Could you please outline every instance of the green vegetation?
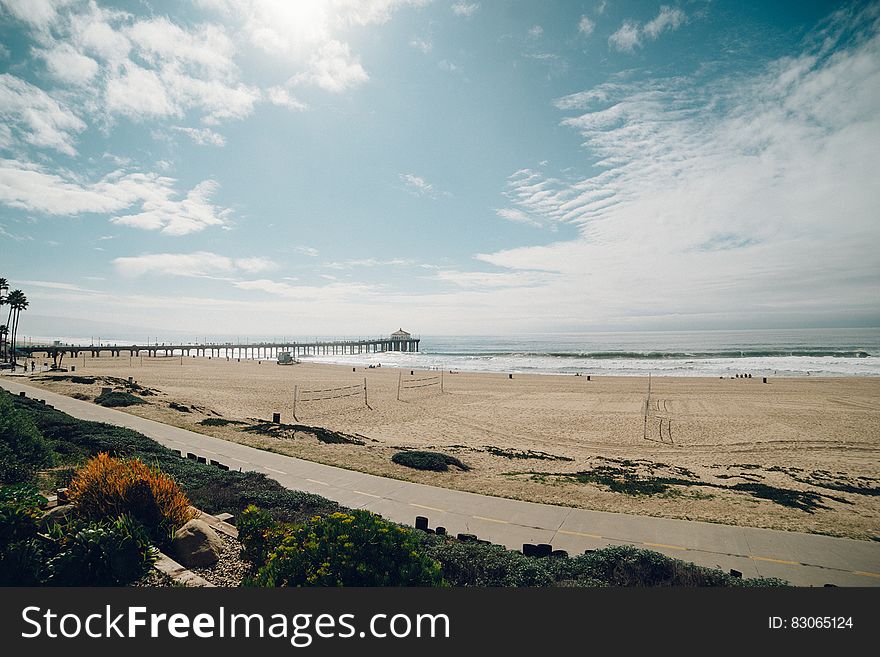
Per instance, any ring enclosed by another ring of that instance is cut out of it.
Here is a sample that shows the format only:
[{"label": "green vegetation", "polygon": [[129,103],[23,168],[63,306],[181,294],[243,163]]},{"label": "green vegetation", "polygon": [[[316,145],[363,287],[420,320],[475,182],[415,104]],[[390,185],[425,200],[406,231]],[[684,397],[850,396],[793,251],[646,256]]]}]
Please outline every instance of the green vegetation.
[{"label": "green vegetation", "polygon": [[9,394],[3,393],[0,397],[0,483],[16,483],[32,481],[37,470],[47,467],[53,463],[53,456],[51,447],[45,440],[29,415],[14,407]]},{"label": "green vegetation", "polygon": [[497,456],[510,459],[526,459],[547,460],[566,461],[570,462],[574,460],[573,458],[554,455],[545,452],[532,450],[522,451],[524,450],[504,449],[493,446],[486,446],[486,451],[491,454]]},{"label": "green vegetation", "polygon": [[128,514],[142,524],[153,540],[160,544],[168,543],[177,529],[195,516],[184,493],[179,488],[173,479],[156,468],[150,468],[138,459],[118,459],[101,452],[85,464],[72,480],[69,490],[70,500],[82,518],[96,520]]},{"label": "green vegetation", "polygon": [[47,501],[31,485],[0,486],[0,585],[9,586],[59,585],[64,586],[107,586],[128,584],[142,577],[155,559],[155,551],[150,545],[148,536],[140,524],[126,516],[89,522],[78,518],[50,525],[41,532],[39,525],[41,515],[40,506]]},{"label": "green vegetation", "polygon": [[[508,473],[514,476],[526,474],[539,481],[545,481],[549,478],[573,481],[578,483],[605,486],[611,491],[635,496],[642,495],[657,495],[670,496],[676,494],[676,487],[701,487],[743,492],[757,498],[768,500],[780,505],[801,510],[807,513],[813,513],[818,509],[828,509],[823,502],[827,498],[844,504],[852,504],[847,499],[814,492],[783,488],[752,481],[730,485],[725,485],[701,480],[689,470],[643,460],[607,459],[599,457],[604,463],[591,469],[570,473],[529,472],[521,473]],[[847,487],[836,481],[824,487],[847,492],[860,492],[859,487],[851,486]],[[795,479],[802,483],[823,486],[817,482]],[[666,470],[669,475],[655,475],[656,470]],[[730,479],[732,475],[716,475],[720,479]],[[870,492],[861,494],[874,494]]]},{"label": "green vegetation", "polygon": [[268,511],[277,519],[292,522],[301,521],[316,514],[333,512],[340,508],[337,504],[317,495],[287,489],[261,473],[249,472],[225,471],[181,457],[180,453],[167,448],[139,433],[122,427],[77,419],[30,399],[12,396],[0,390],[0,397],[11,401],[15,407],[30,417],[53,451],[57,462],[63,465],[78,466],[102,452],[118,458],[137,458],[151,467],[157,467],[176,481],[193,505],[209,513],[227,512],[237,515],[250,505],[255,504]]},{"label": "green vegetation", "polygon": [[220,418],[207,418],[200,421],[199,424],[205,426],[226,426],[232,424],[246,424],[243,422],[235,420],[231,420]]},{"label": "green vegetation", "polygon": [[394,454],[391,459],[394,463],[415,469],[441,472],[448,470],[450,465],[454,466],[463,471],[469,471],[469,467],[456,458],[439,452],[421,451],[403,451]]},{"label": "green vegetation", "polygon": [[138,580],[146,574],[155,560],[157,552],[150,544],[149,536],[141,524],[125,514],[114,519],[86,522],[75,522],[66,527],[54,525],[50,528],[49,537],[54,543],[55,553],[47,560],[44,576],[46,585],[63,586],[123,586]]},{"label": "green vegetation", "polygon": [[95,398],[95,403],[107,407],[124,407],[146,403],[145,401],[127,392],[121,391],[110,391],[102,394]]},{"label": "green vegetation", "polygon": [[330,444],[344,444],[365,445],[364,441],[352,436],[320,427],[316,427],[307,425],[276,423],[265,421],[260,421],[245,427],[243,431],[280,438],[294,439],[296,432],[313,434],[319,442]]},{"label": "green vegetation", "polygon": [[[363,511],[350,511],[316,495],[288,490],[262,474],[225,471],[187,459],[135,431],[104,424],[78,420],[37,402],[0,392],[0,419],[7,421],[12,409],[30,420],[64,474],[102,452],[118,459],[138,459],[154,473],[156,467],[173,479],[194,505],[210,513],[229,512],[236,516],[245,558],[252,564],[252,583],[260,585],[397,585],[510,586],[769,586],[784,584],[778,580],[742,580],[645,550],[625,546],[609,548],[581,556],[535,558],[498,546],[462,541],[403,528]],[[118,585],[136,580],[155,558],[144,530],[129,507],[136,508],[138,501],[108,510],[119,515],[89,520],[76,516],[39,532],[40,505],[46,503],[33,486],[7,486],[0,488],[0,585],[76,584],[81,585]]]},{"label": "green vegetation", "polygon": [[[441,583],[440,565],[418,550],[419,542],[414,531],[389,522],[367,511],[356,510],[348,513],[336,512],[324,517],[314,517],[302,524],[282,528],[268,527],[263,532],[250,530],[244,539],[244,555],[261,555],[268,551],[268,556],[263,563],[253,563],[258,568],[250,583],[261,586],[435,586]],[[255,523],[259,527],[262,518]]]}]

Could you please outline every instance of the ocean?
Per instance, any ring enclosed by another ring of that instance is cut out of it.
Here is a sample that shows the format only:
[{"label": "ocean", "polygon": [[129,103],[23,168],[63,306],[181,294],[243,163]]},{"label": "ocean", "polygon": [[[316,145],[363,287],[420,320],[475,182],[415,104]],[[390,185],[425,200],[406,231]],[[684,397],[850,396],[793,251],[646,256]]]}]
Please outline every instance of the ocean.
[{"label": "ocean", "polygon": [[505,337],[468,336],[421,336],[420,352],[312,356],[307,359],[316,362],[443,370],[549,374],[690,376],[734,376],[739,373],[759,376],[880,376],[880,328],[849,329],[747,330],[723,331],[570,333]]}]

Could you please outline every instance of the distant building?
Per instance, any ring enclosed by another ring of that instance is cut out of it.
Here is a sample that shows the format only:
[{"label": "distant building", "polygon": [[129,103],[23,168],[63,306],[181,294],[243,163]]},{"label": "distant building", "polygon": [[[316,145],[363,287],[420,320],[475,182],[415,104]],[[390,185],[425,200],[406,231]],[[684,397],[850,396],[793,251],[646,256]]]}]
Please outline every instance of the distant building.
[{"label": "distant building", "polygon": [[391,338],[394,340],[407,340],[411,339],[411,334],[405,331],[401,328],[391,334]]}]

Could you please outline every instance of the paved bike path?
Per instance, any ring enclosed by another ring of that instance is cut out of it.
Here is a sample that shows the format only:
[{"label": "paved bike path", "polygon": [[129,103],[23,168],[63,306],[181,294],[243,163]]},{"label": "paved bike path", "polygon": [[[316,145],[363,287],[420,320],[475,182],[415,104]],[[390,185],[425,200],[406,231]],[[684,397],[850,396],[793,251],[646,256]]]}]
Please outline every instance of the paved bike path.
[{"label": "paved bike path", "polygon": [[132,428],[175,450],[195,453],[237,469],[263,472],[287,487],[319,494],[350,508],[364,508],[401,523],[413,524],[416,516],[427,516],[431,527],[444,526],[451,534],[466,533],[518,550],[525,543],[548,543],[571,554],[616,544],[632,544],[709,567],[739,570],[746,577],[780,577],[800,586],[880,586],[880,543],[819,535],[579,509],[507,499],[408,482],[333,467],[246,446],[157,422],[29,386],[18,381],[19,377],[0,378],[0,386],[15,394],[23,392],[75,417]]}]

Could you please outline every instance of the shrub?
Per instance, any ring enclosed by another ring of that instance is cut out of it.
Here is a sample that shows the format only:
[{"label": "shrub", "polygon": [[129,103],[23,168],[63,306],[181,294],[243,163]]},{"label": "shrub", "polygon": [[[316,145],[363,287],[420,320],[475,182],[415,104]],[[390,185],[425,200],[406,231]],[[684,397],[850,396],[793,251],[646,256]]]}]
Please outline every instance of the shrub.
[{"label": "shrub", "polygon": [[435,586],[441,583],[440,565],[419,551],[419,542],[411,530],[393,524],[365,510],[356,510],[349,513],[334,513],[325,517],[314,517],[306,523],[289,528],[276,548],[269,553],[266,564],[259,569],[251,583],[263,586]]},{"label": "shrub", "polygon": [[421,470],[440,471],[447,471],[450,464],[464,471],[469,470],[469,467],[462,463],[459,459],[442,453],[425,451],[403,451],[394,454],[391,459],[394,463],[412,468]]},{"label": "shrub", "polygon": [[79,470],[69,487],[70,498],[80,515],[87,519],[98,520],[129,514],[144,525],[152,538],[160,543],[166,543],[176,529],[194,517],[195,513],[189,506],[189,501],[172,478],[156,468],[150,468],[138,459],[116,459],[105,453],[100,453]]},{"label": "shrub", "polygon": [[129,516],[121,516],[114,520],[94,521],[70,528],[65,536],[57,525],[50,530],[57,543],[57,553],[48,560],[46,580],[47,585],[66,586],[122,586],[137,580],[144,576],[156,558],[157,551],[151,547],[149,538],[143,527]]},{"label": "shrub", "polygon": [[46,498],[39,494],[33,485],[17,485],[0,487],[0,550],[16,541],[32,537],[37,532],[37,521],[41,515],[40,506],[46,503]]},{"label": "shrub", "polygon": [[146,403],[145,401],[127,392],[117,391],[102,393],[102,394],[95,398],[95,403],[107,407],[124,407]]},{"label": "shrub", "polygon": [[35,541],[38,529],[38,520],[40,516],[40,505],[46,503],[46,498],[39,495],[35,487],[28,485],[16,485],[0,487],[0,585],[35,585],[39,583],[39,573],[42,567],[42,555]]},{"label": "shrub", "polygon": [[451,586],[510,587],[551,586],[554,580],[548,568],[549,559],[539,559],[525,556],[519,552],[506,549],[502,546],[465,542],[452,539],[435,540],[426,549],[426,554],[440,563],[444,581]]},{"label": "shrub", "polygon": [[237,521],[238,537],[242,544],[241,556],[250,563],[254,571],[266,563],[269,553],[277,548],[284,536],[284,531],[281,524],[273,519],[269,513],[251,504],[246,508]]},{"label": "shrub", "polygon": [[14,406],[8,395],[4,394],[0,397],[0,483],[18,483],[32,480],[36,470],[51,465],[53,458],[51,447],[42,435],[31,418]]}]

